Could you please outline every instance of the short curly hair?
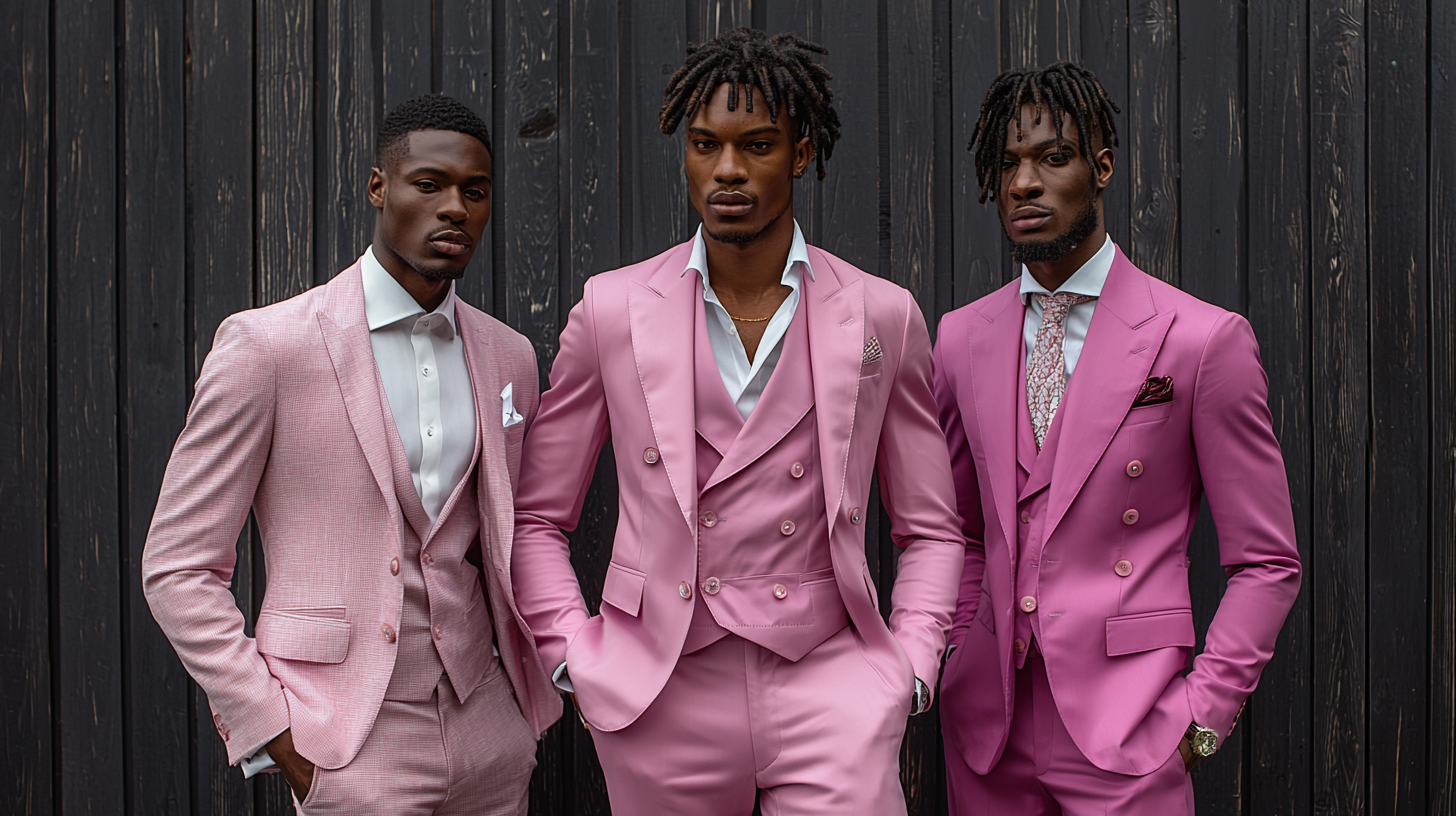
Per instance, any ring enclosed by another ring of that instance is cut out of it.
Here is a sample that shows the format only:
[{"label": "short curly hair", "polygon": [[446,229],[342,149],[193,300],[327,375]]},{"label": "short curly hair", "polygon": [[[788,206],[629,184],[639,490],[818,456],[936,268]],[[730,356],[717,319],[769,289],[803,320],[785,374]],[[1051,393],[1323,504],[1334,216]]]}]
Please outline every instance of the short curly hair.
[{"label": "short curly hair", "polygon": [[376,166],[384,169],[392,166],[408,154],[408,136],[411,132],[427,130],[440,130],[457,132],[474,137],[481,142],[493,157],[493,147],[487,126],[475,112],[461,102],[442,94],[432,94],[413,98],[397,105],[385,118],[377,134],[375,158]]}]

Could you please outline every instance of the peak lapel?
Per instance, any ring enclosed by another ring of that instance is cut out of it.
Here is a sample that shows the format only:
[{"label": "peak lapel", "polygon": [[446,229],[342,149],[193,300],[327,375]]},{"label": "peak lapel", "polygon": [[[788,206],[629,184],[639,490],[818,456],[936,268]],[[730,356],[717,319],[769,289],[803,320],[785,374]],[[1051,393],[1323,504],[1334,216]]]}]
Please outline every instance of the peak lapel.
[{"label": "peak lapel", "polygon": [[968,358],[971,384],[994,504],[1006,542],[1017,541],[1015,517],[1017,476],[1016,444],[1023,391],[1019,384],[1023,341],[1024,311],[1017,286],[1013,283],[996,294],[993,300],[976,311],[987,323],[969,332]]},{"label": "peak lapel", "polygon": [[808,324],[810,361],[826,510],[831,534],[841,506],[856,408],[864,346],[864,291],[862,281],[854,280],[845,286],[825,254],[811,247],[812,263],[817,277],[804,275],[804,306]]},{"label": "peak lapel", "polygon": [[682,268],[671,261],[679,256],[674,252],[667,262],[647,282],[633,281],[628,294],[628,306],[633,352],[658,451],[686,523],[696,535],[697,486],[696,465],[694,376],[694,333],[695,301],[701,299],[701,275],[681,274]]}]

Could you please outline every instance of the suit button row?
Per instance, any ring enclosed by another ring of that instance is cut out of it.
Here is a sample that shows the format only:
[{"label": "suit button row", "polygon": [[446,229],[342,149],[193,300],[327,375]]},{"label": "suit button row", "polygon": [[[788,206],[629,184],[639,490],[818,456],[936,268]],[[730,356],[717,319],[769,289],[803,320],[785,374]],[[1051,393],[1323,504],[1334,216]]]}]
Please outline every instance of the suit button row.
[{"label": "suit button row", "polygon": [[691,600],[692,596],[692,587],[688,582],[684,581],[680,583],[678,590],[680,597],[685,600]]},{"label": "suit button row", "polygon": [[702,591],[709,595],[717,595],[721,588],[721,580],[716,577],[709,577],[704,582],[702,586]]},{"label": "suit button row", "polygon": [[385,624],[381,626],[381,633],[385,641],[392,644],[396,642],[396,633],[392,626]]},{"label": "suit button row", "polygon": [[781,533],[786,536],[791,535],[796,531],[796,524],[791,520],[784,520],[781,524],[780,529]]},{"label": "suit button row", "polygon": [[850,521],[854,524],[859,524],[862,519],[862,508],[856,507],[850,511]]},{"label": "suit button row", "polygon": [[1131,562],[1124,559],[1116,562],[1114,566],[1114,573],[1121,577],[1128,577],[1133,571],[1133,566]]},{"label": "suit button row", "polygon": [[805,470],[802,463],[795,461],[790,469],[791,476],[796,479],[801,478],[804,474]]},{"label": "suit button row", "polygon": [[643,459],[646,464],[651,465],[657,464],[660,460],[660,452],[654,447],[647,447],[643,453]]},{"label": "suit button row", "polygon": [[1132,525],[1137,523],[1140,517],[1139,512],[1135,509],[1129,509],[1123,514],[1122,519],[1123,523],[1127,525]]},{"label": "suit button row", "polygon": [[701,525],[708,528],[715,526],[718,522],[719,518],[714,511],[710,510],[700,511],[698,519]]},{"label": "suit button row", "polygon": [[1133,460],[1128,463],[1125,470],[1128,476],[1134,478],[1141,476],[1144,471],[1143,464],[1138,460]]},{"label": "suit button row", "polygon": [[1027,613],[1033,613],[1037,608],[1037,600],[1032,596],[1024,596],[1020,602],[1020,608]]},{"label": "suit button row", "polygon": [[400,570],[399,558],[392,558],[390,562],[390,570],[391,574],[397,576]]}]

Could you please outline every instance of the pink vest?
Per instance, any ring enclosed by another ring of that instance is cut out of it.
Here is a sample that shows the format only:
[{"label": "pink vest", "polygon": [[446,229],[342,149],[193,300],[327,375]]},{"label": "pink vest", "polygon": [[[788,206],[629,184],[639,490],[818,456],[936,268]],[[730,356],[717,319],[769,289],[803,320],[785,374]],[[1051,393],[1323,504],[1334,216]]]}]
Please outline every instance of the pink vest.
[{"label": "pink vest", "polygon": [[[831,558],[819,454],[807,325],[803,299],[784,338],[782,354],[763,394],[747,421],[743,420],[723,384],[706,331],[702,298],[697,303],[695,353],[697,480],[699,492],[699,559],[694,614],[682,653],[687,655],[732,633],[790,660],[797,660],[848,624],[848,615],[837,586]],[[763,515],[761,498],[766,491],[791,497],[792,510],[781,518]]]},{"label": "pink vest", "polygon": [[1051,481],[1055,464],[1063,418],[1070,406],[1070,390],[1066,393],[1040,450],[1037,449],[1026,398],[1025,355],[1023,351],[1017,429],[1017,547],[1015,568],[1016,608],[1013,619],[1013,658],[1017,668],[1023,667],[1026,656],[1040,639],[1040,616],[1045,610],[1034,609],[1029,613],[1025,607],[1026,598],[1031,598],[1040,604],[1039,583],[1041,569],[1055,567],[1043,560],[1043,552]]}]

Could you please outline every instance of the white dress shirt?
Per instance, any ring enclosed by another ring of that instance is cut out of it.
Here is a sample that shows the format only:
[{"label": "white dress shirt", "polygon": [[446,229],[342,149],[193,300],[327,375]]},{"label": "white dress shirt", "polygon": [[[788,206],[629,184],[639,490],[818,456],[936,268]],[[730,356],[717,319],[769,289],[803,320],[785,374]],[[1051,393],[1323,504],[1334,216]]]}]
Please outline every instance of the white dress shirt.
[{"label": "white dress shirt", "polygon": [[[1088,296],[1095,299],[1071,307],[1065,320],[1064,358],[1067,378],[1070,379],[1086,340],[1095,307],[1105,283],[1115,256],[1115,246],[1108,235],[1097,253],[1055,291]],[[1024,341],[1024,359],[1028,359],[1034,346],[1037,332],[1041,324],[1043,309],[1033,294],[1052,294],[1034,279],[1024,264],[1021,268],[1020,291],[1023,301],[1029,305],[1025,312],[1023,331]]]},{"label": "white dress shirt", "polygon": [[[374,357],[396,427],[408,459],[415,488],[432,524],[464,475],[474,454],[475,406],[473,387],[455,321],[456,294],[453,282],[442,305],[428,314],[378,261],[370,246],[361,258],[365,313]],[[276,765],[266,748],[239,762],[246,779]]]}]

